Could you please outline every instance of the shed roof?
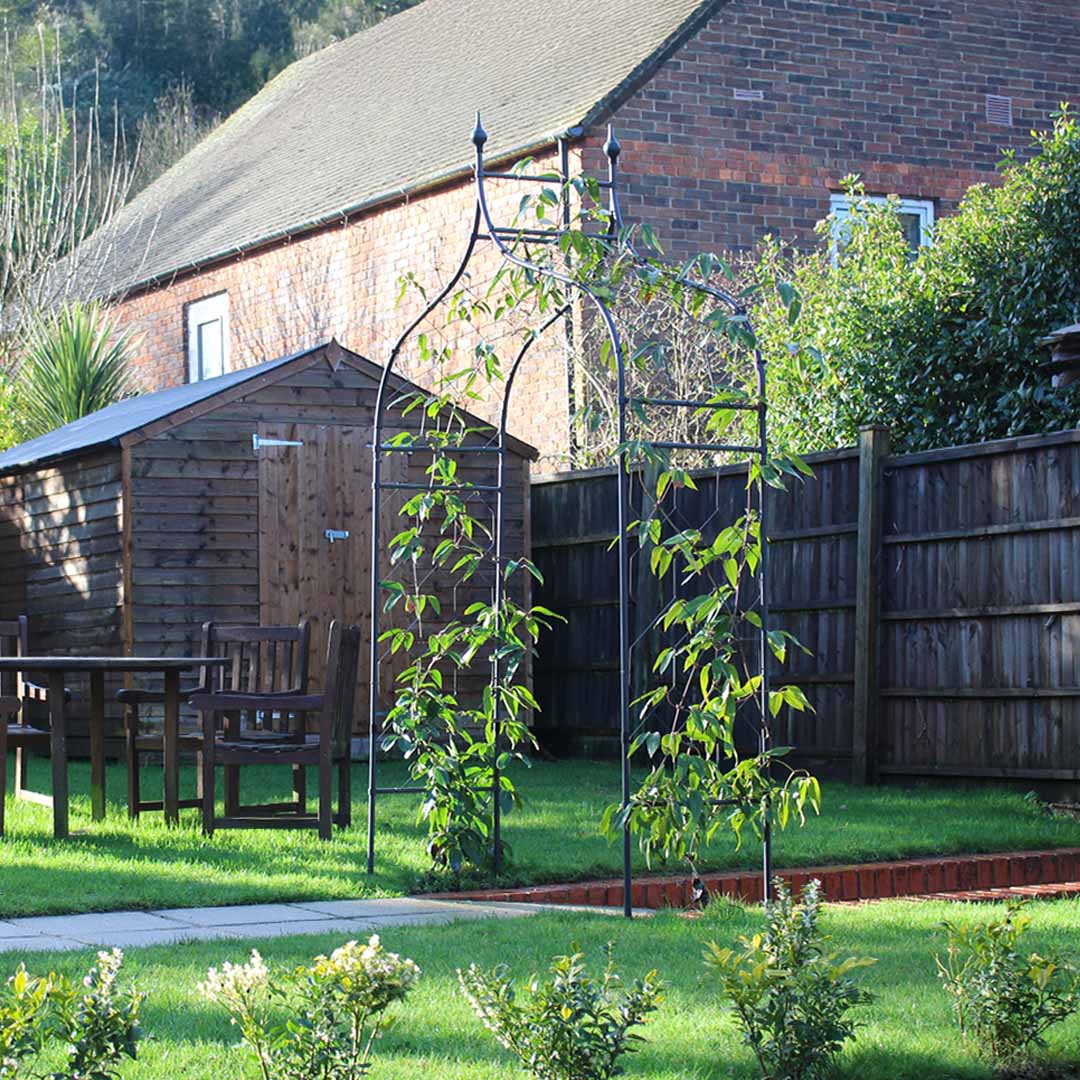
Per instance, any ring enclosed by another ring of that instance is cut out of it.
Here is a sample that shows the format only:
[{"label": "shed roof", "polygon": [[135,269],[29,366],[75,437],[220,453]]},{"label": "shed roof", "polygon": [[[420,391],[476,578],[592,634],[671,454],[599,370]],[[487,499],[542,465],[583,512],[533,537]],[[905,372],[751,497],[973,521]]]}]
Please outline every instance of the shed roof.
[{"label": "shed roof", "polygon": [[289,66],[234,115],[124,209],[100,249],[105,265],[85,269],[94,292],[111,296],[342,217],[469,172],[473,153],[469,138],[476,109],[492,135],[487,148],[493,159],[535,149],[582,125],[594,124],[614,101],[637,86],[723,0],[548,0],[528,5],[516,0],[429,0]]},{"label": "shed roof", "polygon": [[[364,357],[346,350],[334,341],[279,358],[230,372],[218,377],[129,398],[0,453],[0,474],[17,472],[110,445],[118,445],[124,437],[259,378],[335,347],[344,360],[376,378],[381,374],[381,368]],[[538,456],[537,449],[510,436],[507,444],[519,455],[535,460]],[[396,374],[391,380],[395,390],[416,386]]]}]

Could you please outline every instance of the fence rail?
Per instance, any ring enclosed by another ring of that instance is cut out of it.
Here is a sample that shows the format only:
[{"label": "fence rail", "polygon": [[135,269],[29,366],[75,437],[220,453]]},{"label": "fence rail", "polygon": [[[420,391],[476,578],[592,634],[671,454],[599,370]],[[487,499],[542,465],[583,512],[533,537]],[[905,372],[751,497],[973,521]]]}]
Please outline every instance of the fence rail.
[{"label": "fence rail", "polygon": [[[800,638],[812,655],[791,653],[776,677],[802,685],[815,712],[791,717],[781,737],[794,743],[803,759],[863,782],[886,776],[953,776],[1059,780],[1080,780],[1080,430],[902,455],[889,455],[887,431],[864,429],[858,447],[811,456],[814,477],[770,494],[771,601],[776,623]],[[552,749],[604,754],[613,747],[617,709],[617,566],[613,556],[615,479],[608,470],[536,478],[532,490],[533,552],[546,581],[536,599],[569,619],[546,639],[536,666],[536,688],[543,710],[539,730]],[[746,470],[733,468],[701,476],[697,490],[679,491],[678,516],[689,526],[719,507],[725,523],[741,513]],[[646,627],[658,603],[635,561],[635,625]]]}]

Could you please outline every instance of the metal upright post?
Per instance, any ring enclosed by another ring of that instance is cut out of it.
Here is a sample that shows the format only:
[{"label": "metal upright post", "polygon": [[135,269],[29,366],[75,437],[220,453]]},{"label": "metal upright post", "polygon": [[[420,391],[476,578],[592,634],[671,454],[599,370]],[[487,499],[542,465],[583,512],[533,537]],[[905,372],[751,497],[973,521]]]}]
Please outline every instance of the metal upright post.
[{"label": "metal upright post", "polygon": [[[501,771],[499,763],[501,740],[501,702],[499,690],[500,666],[498,651],[501,647],[499,637],[502,628],[504,499],[507,411],[505,407],[510,389],[504,388],[504,401],[499,428],[497,462],[494,579],[492,593],[495,637],[491,679],[493,718],[492,807],[494,849],[493,854],[494,873],[498,875],[502,868],[501,821]],[[479,186],[483,184],[483,149],[487,136],[478,117],[473,136],[476,175]]]},{"label": "metal upright post", "polygon": [[[755,363],[757,371],[759,460],[758,498],[760,559],[758,568],[759,576],[759,611],[761,623],[759,635],[760,704],[761,720],[759,747],[761,753],[767,752],[771,746],[768,664],[769,649],[768,644],[769,604],[768,589],[767,488],[764,477],[768,456],[766,390],[766,362],[759,349],[755,348]],[[763,900],[768,904],[772,893],[772,846],[771,827],[767,810],[763,831]]]},{"label": "metal upright post", "polygon": [[[627,435],[626,412],[628,402],[624,366],[620,361],[617,366],[617,384],[618,406],[617,435],[619,445],[617,507],[618,512],[619,594],[620,715],[619,720],[621,768],[621,799],[624,814],[629,807],[631,798],[630,743],[630,701],[632,673],[630,619],[630,539],[628,533],[630,517],[630,477],[628,452],[625,448]],[[616,198],[617,162],[621,147],[610,125],[603,149],[608,161],[608,195],[611,231],[616,233],[618,213]],[[623,903],[625,917],[632,918],[632,853],[630,828],[627,822],[623,828]]]},{"label": "metal upright post", "polygon": [[367,817],[367,874],[374,874],[375,827],[377,784],[377,724],[379,657],[379,562],[381,503],[381,423],[382,389],[380,385],[373,424],[372,463],[372,547],[370,565],[370,605],[371,633],[369,657],[369,723]]}]

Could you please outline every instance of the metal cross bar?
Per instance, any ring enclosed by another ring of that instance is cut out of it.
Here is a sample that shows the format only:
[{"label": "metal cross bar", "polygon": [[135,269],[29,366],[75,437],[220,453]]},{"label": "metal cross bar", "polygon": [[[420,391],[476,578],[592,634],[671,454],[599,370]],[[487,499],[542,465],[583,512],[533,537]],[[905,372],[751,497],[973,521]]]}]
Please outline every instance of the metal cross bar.
[{"label": "metal cross bar", "polygon": [[[380,444],[377,449],[383,452],[442,452],[466,454],[471,453],[503,453],[504,449],[496,445],[486,444],[478,446],[459,445],[455,446],[440,446],[436,444],[424,443],[397,444]],[[370,443],[367,448],[372,448]]]},{"label": "metal cross bar", "polygon": [[649,446],[658,449],[673,449],[741,453],[758,453],[760,447],[751,445],[703,443],[674,441],[649,442]]},{"label": "metal cross bar", "polygon": [[384,482],[380,485],[383,489],[396,490],[405,490],[460,493],[465,492],[498,492],[502,490],[501,485],[464,484],[444,485],[431,485],[418,482]]},{"label": "metal cross bar", "polygon": [[661,407],[678,407],[720,410],[727,409],[753,411],[758,411],[762,406],[757,402],[717,402],[706,400],[674,399],[632,396],[629,401],[633,404]]}]

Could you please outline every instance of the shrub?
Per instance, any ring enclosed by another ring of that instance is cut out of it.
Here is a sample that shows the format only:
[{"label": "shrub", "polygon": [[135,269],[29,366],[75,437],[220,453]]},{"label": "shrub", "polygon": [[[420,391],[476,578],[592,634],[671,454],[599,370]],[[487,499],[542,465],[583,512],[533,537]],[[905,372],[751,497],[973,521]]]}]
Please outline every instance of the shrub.
[{"label": "shrub", "polygon": [[18,1075],[21,1062],[35,1053],[43,1041],[42,1028],[49,999],[49,984],[44,978],[30,978],[24,965],[20,964],[14,975],[8,979],[5,992],[0,1001],[0,1079],[7,1080]]},{"label": "shrub", "polygon": [[139,1014],[143,998],[134,988],[121,992],[116,985],[124,956],[120,949],[98,953],[97,961],[79,985],[52,972],[47,977],[31,978],[22,964],[8,981],[6,992],[0,1000],[0,1079],[11,1080],[23,1074],[22,1065],[52,1041],[62,1041],[66,1048],[65,1068],[48,1075],[48,1080],[111,1080],[118,1075],[117,1066],[126,1058],[135,1059],[140,1035]]},{"label": "shrub", "polygon": [[224,964],[220,970],[212,969],[198,988],[201,995],[224,1006],[257,1060],[264,1080],[349,1080],[369,1073],[374,1043],[388,1025],[386,1011],[391,1004],[404,1000],[421,973],[415,963],[383,948],[376,934],[364,946],[352,940],[327,956],[318,956],[311,966],[288,970],[271,970],[255,949],[246,965]]},{"label": "shrub", "polygon": [[1036,1051],[1045,1047],[1045,1031],[1080,1009],[1080,975],[1068,961],[1056,956],[1022,952],[1019,943],[1031,920],[1021,913],[1022,902],[1010,904],[1004,917],[985,924],[963,925],[948,921],[941,923],[947,937],[946,958],[936,957],[939,977],[952,1000],[956,1019],[963,1034],[976,1042],[981,1052],[997,1065],[1010,1068],[1028,1063]]},{"label": "shrub", "polygon": [[622,992],[609,946],[608,963],[600,981],[589,977],[582,953],[555,958],[550,969],[551,978],[543,982],[534,974],[526,985],[526,993],[520,997],[504,964],[485,974],[473,964],[465,971],[458,970],[459,985],[474,1011],[501,1044],[518,1058],[525,1071],[536,1080],[602,1080],[623,1074],[618,1060],[642,1039],[630,1030],[643,1024],[662,1002],[662,989],[654,970]]},{"label": "shrub", "polygon": [[106,316],[98,303],[82,304],[77,302],[65,306],[33,327],[18,378],[18,396],[21,407],[21,437],[34,438],[103,408],[129,395],[127,368],[132,342],[131,335],[119,331],[117,324]]},{"label": "shrub", "polygon": [[[935,223],[933,242],[911,257],[901,234],[898,201],[884,206],[861,201],[855,185],[849,240],[840,259],[831,259],[829,229],[823,228],[820,250],[787,263],[767,246],[751,275],[763,290],[754,303],[754,322],[770,363],[770,391],[775,435],[799,451],[852,440],[858,424],[873,421],[889,425],[896,448],[911,450],[1068,428],[1080,421],[1080,388],[1054,388],[1039,364],[1049,356],[1037,339],[1080,316],[1080,253],[1073,239],[1080,224],[1080,128],[1064,106],[1050,130],[1035,134],[1030,159],[1022,163],[1009,153],[1002,162],[1001,184],[970,187],[953,214]],[[786,279],[803,301],[795,325],[775,286]]]},{"label": "shrub", "polygon": [[796,904],[782,879],[775,880],[775,899],[767,907],[768,927],[761,933],[740,939],[741,949],[722,948],[711,942],[705,952],[705,964],[719,976],[724,998],[729,1002],[746,1041],[754,1053],[766,1080],[809,1080],[826,1075],[842,1045],[854,1037],[857,1024],[849,1015],[851,1008],[869,1003],[873,998],[850,978],[854,970],[875,963],[873,959],[842,956],[826,950],[830,939],[819,932],[818,921],[821,901],[820,882],[811,881]]}]

